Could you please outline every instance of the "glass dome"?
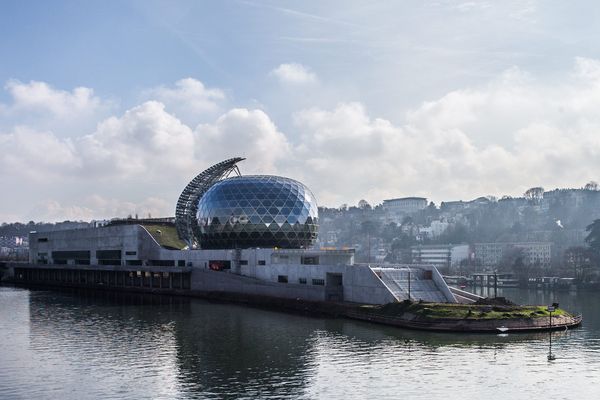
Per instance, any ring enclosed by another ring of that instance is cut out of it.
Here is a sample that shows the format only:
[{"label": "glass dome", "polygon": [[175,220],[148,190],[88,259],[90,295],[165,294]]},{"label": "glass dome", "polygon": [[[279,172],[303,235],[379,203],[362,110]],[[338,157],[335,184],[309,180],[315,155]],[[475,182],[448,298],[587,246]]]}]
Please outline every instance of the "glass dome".
[{"label": "glass dome", "polygon": [[307,248],[314,244],[318,231],[318,212],[315,198],[308,188],[301,183],[292,179],[275,176],[250,175],[227,178],[216,183],[199,199],[198,206],[196,235],[202,249],[247,248],[258,247]]}]

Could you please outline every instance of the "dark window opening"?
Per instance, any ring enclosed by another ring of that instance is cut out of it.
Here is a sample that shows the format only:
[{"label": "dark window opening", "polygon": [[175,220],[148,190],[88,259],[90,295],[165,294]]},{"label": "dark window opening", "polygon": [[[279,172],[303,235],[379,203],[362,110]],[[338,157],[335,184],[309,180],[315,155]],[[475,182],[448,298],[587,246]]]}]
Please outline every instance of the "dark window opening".
[{"label": "dark window opening", "polygon": [[121,250],[97,250],[96,253],[96,257],[97,259],[110,260],[114,260],[121,259],[121,254],[122,256]]},{"label": "dark window opening", "polygon": [[70,259],[74,260],[77,259],[90,259],[90,251],[53,251],[52,254],[52,258],[55,259],[65,260]]},{"label": "dark window opening", "polygon": [[299,284],[305,284],[307,283],[307,279],[305,278],[299,278]]},{"label": "dark window opening", "polygon": [[319,263],[319,257],[317,256],[302,256],[301,259],[301,264],[310,265],[318,265]]},{"label": "dark window opening", "polygon": [[137,255],[137,252],[135,251],[127,251],[124,253],[128,256],[133,256]]},{"label": "dark window opening", "polygon": [[240,260],[240,265],[248,265],[248,260]]},{"label": "dark window opening", "polygon": [[113,266],[121,265],[121,260],[119,259],[98,259],[98,265],[102,265]]},{"label": "dark window opening", "polygon": [[177,262],[178,267],[185,267],[186,263],[186,261],[184,260],[178,260],[178,264]]},{"label": "dark window opening", "polygon": [[209,263],[209,268],[212,270],[219,271],[227,269],[231,269],[231,261],[229,260],[210,260]]},{"label": "dark window opening", "polygon": [[266,265],[266,261],[264,260],[258,260],[258,265]]},{"label": "dark window opening", "polygon": [[278,278],[278,282],[281,283],[288,283],[288,276],[284,275],[279,275]]},{"label": "dark window opening", "polygon": [[312,283],[313,285],[317,285],[324,286],[325,282],[324,279],[312,279]]},{"label": "dark window opening", "polygon": [[148,263],[148,265],[153,266],[175,266],[175,260],[149,260]]},{"label": "dark window opening", "polygon": [[48,238],[38,238],[38,240],[36,241],[41,242],[48,242]]}]

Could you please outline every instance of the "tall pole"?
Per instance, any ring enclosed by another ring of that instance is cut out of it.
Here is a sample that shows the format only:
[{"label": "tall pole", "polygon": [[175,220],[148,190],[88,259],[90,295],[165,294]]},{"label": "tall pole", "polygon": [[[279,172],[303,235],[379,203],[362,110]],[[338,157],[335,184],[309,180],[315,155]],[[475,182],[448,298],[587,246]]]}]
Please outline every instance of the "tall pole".
[{"label": "tall pole", "polygon": [[410,302],[411,298],[411,271],[409,267],[408,272],[408,299]]},{"label": "tall pole", "polygon": [[552,309],[549,310],[550,318],[549,316],[550,320],[549,341],[549,349],[548,360],[554,360],[554,356],[552,354]]},{"label": "tall pole", "polygon": [[549,340],[549,357],[553,356],[552,355],[552,311],[550,311],[550,323]]},{"label": "tall pole", "polygon": [[497,271],[494,271],[494,296],[496,299],[497,295]]},{"label": "tall pole", "polygon": [[368,238],[368,262],[370,265],[371,259],[371,244],[370,237],[370,233],[369,231],[367,232]]}]

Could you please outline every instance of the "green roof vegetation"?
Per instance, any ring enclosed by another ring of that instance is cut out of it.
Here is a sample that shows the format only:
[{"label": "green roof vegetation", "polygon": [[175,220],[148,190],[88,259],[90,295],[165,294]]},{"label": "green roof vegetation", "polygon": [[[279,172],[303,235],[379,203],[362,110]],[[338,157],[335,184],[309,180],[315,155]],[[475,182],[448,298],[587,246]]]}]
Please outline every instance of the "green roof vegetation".
[{"label": "green roof vegetation", "polygon": [[[413,314],[428,319],[471,319],[475,320],[488,319],[508,319],[531,318],[549,318],[549,313],[546,306],[499,306],[485,305],[463,304],[429,303],[413,303],[404,302],[400,303],[392,303],[382,306],[377,310],[371,310],[385,315],[394,316],[399,316],[405,313]],[[568,315],[567,312],[561,309],[552,312],[552,316]]]},{"label": "green roof vegetation", "polygon": [[177,233],[176,229],[174,225],[145,224],[141,224],[161,246],[168,249],[181,250],[186,247],[186,243],[180,239]]}]

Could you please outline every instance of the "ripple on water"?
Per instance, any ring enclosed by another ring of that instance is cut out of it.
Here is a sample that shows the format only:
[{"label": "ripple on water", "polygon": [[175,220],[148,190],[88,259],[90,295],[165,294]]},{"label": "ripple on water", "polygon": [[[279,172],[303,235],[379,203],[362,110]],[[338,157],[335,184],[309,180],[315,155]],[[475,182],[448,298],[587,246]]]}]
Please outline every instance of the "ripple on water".
[{"label": "ripple on water", "polygon": [[[116,399],[171,398],[278,398],[398,398],[423,399],[464,397],[493,399],[497,398],[524,399],[533,398],[542,391],[552,398],[600,398],[600,324],[592,319],[581,329],[553,334],[553,349],[558,359],[550,363],[546,360],[548,335],[446,335],[407,331],[352,321],[311,318],[193,300],[177,302],[162,300],[127,299],[67,293],[0,288],[0,358],[0,392],[3,398],[112,398]],[[548,385],[548,377],[560,376],[560,384]]]}]

